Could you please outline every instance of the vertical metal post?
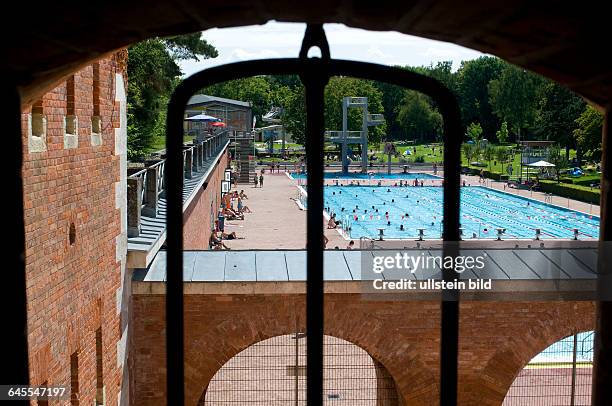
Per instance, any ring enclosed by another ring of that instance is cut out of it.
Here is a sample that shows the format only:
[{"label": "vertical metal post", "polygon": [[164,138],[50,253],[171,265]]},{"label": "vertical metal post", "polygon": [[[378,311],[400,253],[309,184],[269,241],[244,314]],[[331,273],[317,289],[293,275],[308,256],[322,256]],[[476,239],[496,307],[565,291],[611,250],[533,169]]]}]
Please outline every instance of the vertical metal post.
[{"label": "vertical metal post", "polygon": [[[453,257],[458,256],[460,207],[460,156],[462,139],[460,114],[457,104],[452,95],[447,94],[445,102],[442,106],[444,119],[444,173],[443,206],[444,219],[443,230],[443,257]],[[457,406],[459,318],[459,292],[454,290],[443,291],[441,307],[440,385],[440,406]],[[453,281],[457,275],[454,269],[445,269],[442,277],[446,281]]]},{"label": "vertical metal post", "polygon": [[369,131],[368,126],[368,101],[367,97],[364,97],[364,102],[362,106],[362,114],[363,112],[362,121],[362,140],[361,147],[362,149],[361,154],[361,160],[362,172],[367,172],[368,152],[368,135]]},{"label": "vertical metal post", "polygon": [[167,202],[166,217],[167,240],[166,311],[166,338],[167,402],[168,406],[183,406],[185,398],[184,377],[184,321],[183,284],[183,222],[182,201],[184,172],[184,157],[182,145],[183,135],[183,116],[185,107],[191,94],[188,88],[179,85],[173,95],[168,107],[166,144],[167,148],[167,158],[164,172]]},{"label": "vertical metal post", "polygon": [[[324,314],[323,255],[324,250],[323,233],[323,195],[324,111],[324,91],[328,78],[326,61],[330,61],[329,47],[321,24],[314,25],[308,24],[299,57],[305,62],[304,70],[300,76],[305,88],[306,101],[307,171],[307,206],[307,257],[306,307],[307,345],[307,390],[306,397],[308,405],[322,405],[323,383],[323,318]],[[315,46],[320,48],[323,59],[308,59],[307,52]]]},{"label": "vertical metal post", "polygon": [[299,406],[299,341],[300,335],[296,328],[295,339],[295,380],[294,384],[295,394],[295,406]]},{"label": "vertical metal post", "polygon": [[343,116],[342,121],[342,139],[341,150],[342,158],[341,156],[342,170],[343,173],[348,173],[348,169],[349,163],[347,158],[348,148],[347,142],[348,130],[348,101],[351,99],[344,97],[342,101],[342,112]]},{"label": "vertical metal post", "polygon": [[570,406],[574,406],[575,404],[575,397],[576,377],[576,373],[577,351],[577,334],[573,334],[573,349],[572,366],[571,389],[571,393]]},{"label": "vertical metal post", "polygon": [[611,133],[612,105],[608,105],[606,109],[603,128],[602,153],[601,197],[600,204],[601,209],[600,240],[598,259],[598,289],[599,299],[596,305],[596,324],[594,342],[594,361],[592,395],[592,406],[608,406],[612,404],[612,303],[610,299],[612,272],[611,265],[612,259],[607,245],[612,239],[612,151]]},{"label": "vertical metal post", "polygon": [[[3,173],[7,173],[6,194],[9,198],[5,200],[7,215],[5,221],[5,231],[10,237],[5,240],[4,266],[10,272],[5,272],[3,287],[3,320],[10,320],[11,325],[3,333],[3,348],[2,355],[3,365],[0,382],[7,384],[29,384],[27,326],[27,312],[25,248],[24,208],[22,170],[23,156],[23,149],[21,127],[21,110],[19,93],[16,87],[11,83],[2,82],[0,86],[2,95],[1,110],[4,121],[4,128],[6,132],[5,147],[7,151],[12,151],[2,161]],[[15,405],[28,405],[29,401],[15,401]]]}]

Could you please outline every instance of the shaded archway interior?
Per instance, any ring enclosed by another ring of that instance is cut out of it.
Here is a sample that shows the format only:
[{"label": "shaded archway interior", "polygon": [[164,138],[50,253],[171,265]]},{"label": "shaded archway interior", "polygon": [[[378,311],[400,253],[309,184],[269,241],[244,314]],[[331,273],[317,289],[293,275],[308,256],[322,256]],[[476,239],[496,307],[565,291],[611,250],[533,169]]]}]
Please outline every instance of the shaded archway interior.
[{"label": "shaded archway interior", "polygon": [[[202,393],[198,405],[203,406],[218,406],[240,404],[262,405],[275,404],[306,404],[306,333],[297,332],[291,334],[276,336],[255,343],[235,355],[217,371]],[[397,406],[401,402],[393,379],[385,367],[362,348],[341,338],[324,335],[324,383],[323,404],[330,404],[339,400],[353,404],[384,406]]]},{"label": "shaded archway interior", "polygon": [[[329,1],[325,2],[289,3],[278,0],[203,2],[192,0],[135,0],[128,2],[110,1],[101,6],[98,2],[76,3],[64,6],[50,2],[33,8],[27,3],[16,4],[15,15],[23,16],[28,22],[26,31],[21,18],[2,26],[4,38],[11,38],[5,47],[0,69],[15,75],[24,104],[30,103],[67,75],[102,55],[146,38],[192,32],[210,28],[261,24],[271,20],[301,22],[334,22],[371,30],[393,30],[408,34],[454,43],[495,55],[556,80],[601,106],[608,104],[612,93],[612,60],[604,51],[608,44],[607,14],[595,7],[577,7],[572,3],[529,2],[524,0],[512,0],[501,3],[471,2],[459,6],[450,0],[399,2],[382,8],[378,3]],[[22,52],[26,48],[37,52]],[[48,18],[52,14],[62,18]]]}]

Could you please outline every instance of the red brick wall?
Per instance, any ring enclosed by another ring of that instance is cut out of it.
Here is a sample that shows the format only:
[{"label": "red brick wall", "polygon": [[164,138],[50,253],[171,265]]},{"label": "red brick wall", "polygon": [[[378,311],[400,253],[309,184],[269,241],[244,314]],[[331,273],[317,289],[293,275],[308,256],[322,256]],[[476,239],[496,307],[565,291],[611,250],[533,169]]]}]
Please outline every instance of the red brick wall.
[{"label": "red brick wall", "polygon": [[[460,405],[500,405],[515,376],[531,358],[556,341],[574,332],[594,329],[594,304],[590,302],[551,302],[462,302],[460,315],[459,400]],[[406,405],[436,406],[439,393],[439,349],[440,307],[438,302],[416,301],[366,301],[358,294],[326,294],[325,334],[345,339],[363,348],[390,373]],[[185,359],[186,405],[196,405],[216,371],[232,357],[249,346],[264,339],[304,329],[305,302],[303,295],[238,295],[203,294],[185,296]],[[165,405],[165,336],[159,332],[165,329],[165,296],[135,294],[133,302],[133,348],[134,405]]]},{"label": "red brick wall", "polygon": [[[184,250],[195,250],[208,249],[210,233],[214,224],[214,220],[217,216],[221,201],[221,183],[224,178],[224,171],[227,169],[229,160],[227,150],[219,160],[215,168],[209,178],[206,189],[201,190],[184,212],[183,216],[184,220]],[[214,217],[211,218],[211,206]]]},{"label": "red brick wall", "polygon": [[[120,213],[115,202],[115,185],[120,179],[119,157],[115,148],[115,128],[120,126],[120,107],[115,101],[116,72],[127,78],[122,63],[126,56],[124,51],[99,61],[100,83],[99,95],[102,124],[102,145],[93,146],[90,137],[93,108],[93,67],[89,66],[74,74],[74,110],[78,120],[78,148],[65,149],[63,129],[67,106],[66,81],[42,97],[43,112],[47,120],[46,152],[30,152],[28,145],[29,107],[22,112],[24,151],[23,173],[26,239],[26,267],[28,314],[28,331],[31,384],[70,385],[70,361],[72,353],[78,352],[79,399],[81,405],[92,405],[96,395],[96,329],[102,328],[103,373],[107,405],[116,405],[121,381],[121,371],[117,364],[117,343],[120,337],[120,322],[117,309],[117,292],[121,283],[120,264],[117,260],[116,239],[121,233]],[[68,234],[74,223],[75,241],[71,246]]]}]

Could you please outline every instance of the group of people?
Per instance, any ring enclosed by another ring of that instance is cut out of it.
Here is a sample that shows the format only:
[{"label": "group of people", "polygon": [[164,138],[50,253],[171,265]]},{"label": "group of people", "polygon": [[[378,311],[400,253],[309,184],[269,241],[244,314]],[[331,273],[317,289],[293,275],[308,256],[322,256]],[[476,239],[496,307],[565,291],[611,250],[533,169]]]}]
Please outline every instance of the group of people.
[{"label": "group of people", "polygon": [[[244,220],[244,213],[252,213],[251,209],[243,203],[243,201],[249,199],[242,189],[240,192],[235,191],[225,194],[223,198],[221,210],[223,215],[225,219],[232,220]],[[236,205],[233,205],[235,201]]]},{"label": "group of people", "polygon": [[264,170],[262,169],[259,176],[255,172],[254,182],[254,186],[255,188],[259,187],[263,188],[264,180]]},{"label": "group of people", "polygon": [[276,168],[276,173],[280,173],[281,169],[279,168],[281,167],[280,164],[276,164],[276,166],[274,163],[270,164],[269,165],[270,173],[274,173]]},{"label": "group of people", "polygon": [[231,249],[222,241],[240,239],[235,232],[225,233],[224,230],[225,227],[224,220],[244,220],[245,213],[252,213],[252,211],[243,201],[248,199],[248,198],[243,189],[240,192],[236,191],[225,194],[221,204],[220,215],[221,213],[220,219],[215,221],[215,226],[211,233],[209,240],[209,247],[214,250]]}]

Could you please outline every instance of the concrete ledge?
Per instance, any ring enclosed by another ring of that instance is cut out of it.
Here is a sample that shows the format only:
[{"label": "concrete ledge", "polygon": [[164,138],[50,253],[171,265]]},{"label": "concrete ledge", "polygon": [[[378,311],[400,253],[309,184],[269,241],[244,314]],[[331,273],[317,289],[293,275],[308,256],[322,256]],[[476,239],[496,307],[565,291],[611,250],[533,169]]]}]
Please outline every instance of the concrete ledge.
[{"label": "concrete ledge", "polygon": [[[596,299],[597,280],[565,280],[561,281],[543,280],[493,280],[495,291],[462,291],[460,301],[592,301]],[[291,282],[189,282],[184,284],[184,295],[190,295],[306,295],[306,281]],[[372,281],[329,281],[324,284],[324,294],[361,294],[361,300],[380,301],[440,301],[442,297],[441,292],[432,290],[389,292],[369,292]],[[132,281],[132,295],[166,295],[166,282],[154,282]]]}]

